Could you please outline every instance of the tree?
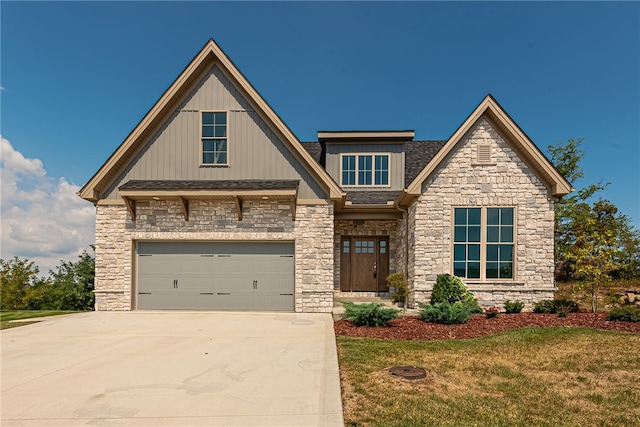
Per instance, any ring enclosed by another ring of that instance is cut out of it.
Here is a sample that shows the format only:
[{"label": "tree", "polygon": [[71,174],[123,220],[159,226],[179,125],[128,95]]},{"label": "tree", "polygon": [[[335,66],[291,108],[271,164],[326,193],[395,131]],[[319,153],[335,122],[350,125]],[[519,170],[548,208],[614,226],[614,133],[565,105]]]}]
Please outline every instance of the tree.
[{"label": "tree", "polygon": [[45,281],[37,276],[39,272],[38,267],[31,261],[15,257],[8,261],[0,259],[0,310],[25,310],[36,309],[43,296],[42,290],[45,285]]},{"label": "tree", "polygon": [[84,251],[77,262],[72,262],[62,261],[55,272],[50,273],[51,288],[48,293],[45,303],[46,309],[63,310],[93,310],[94,304],[94,297],[95,261],[94,257]]},{"label": "tree", "polygon": [[16,257],[8,261],[0,260],[0,309],[5,310],[92,310],[94,306],[94,293],[95,261],[93,256],[84,251],[76,262],[61,261],[60,265],[46,279],[38,277],[39,269],[32,261]]},{"label": "tree", "polygon": [[[633,227],[628,217],[620,213],[615,205],[607,200],[601,199],[591,202],[595,195],[609,184],[600,182],[579,189],[573,194],[555,204],[555,256],[556,278],[561,281],[579,280],[576,290],[586,290],[591,297],[593,310],[597,310],[597,297],[601,290],[611,282],[612,278],[624,275],[628,278],[640,278],[640,235]],[[560,173],[573,184],[584,176],[580,163],[585,153],[580,147],[583,140],[570,139],[565,143],[559,143],[548,147],[553,163]]]}]

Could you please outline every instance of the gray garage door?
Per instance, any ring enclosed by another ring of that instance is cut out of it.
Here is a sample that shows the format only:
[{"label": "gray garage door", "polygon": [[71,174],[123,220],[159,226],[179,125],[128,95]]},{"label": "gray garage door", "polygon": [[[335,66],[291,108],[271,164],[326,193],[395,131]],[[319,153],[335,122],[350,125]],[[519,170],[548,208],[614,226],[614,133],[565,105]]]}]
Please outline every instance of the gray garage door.
[{"label": "gray garage door", "polygon": [[261,310],[294,311],[294,243],[288,242],[138,242],[137,280],[137,308],[144,309],[213,310]]}]

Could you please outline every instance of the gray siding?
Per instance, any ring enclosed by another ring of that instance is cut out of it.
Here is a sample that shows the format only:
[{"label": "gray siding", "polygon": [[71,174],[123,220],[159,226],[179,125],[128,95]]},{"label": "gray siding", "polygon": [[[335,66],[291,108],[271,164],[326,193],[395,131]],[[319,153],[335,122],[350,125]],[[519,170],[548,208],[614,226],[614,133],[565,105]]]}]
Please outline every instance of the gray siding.
[{"label": "gray siding", "polygon": [[355,144],[351,143],[345,144],[336,144],[326,143],[326,170],[334,179],[340,185],[341,181],[340,173],[341,169],[340,160],[340,154],[369,153],[390,153],[389,166],[389,179],[390,187],[376,187],[371,190],[381,189],[386,191],[391,190],[402,190],[404,187],[404,153],[402,144]]},{"label": "gray siding", "polygon": [[[297,179],[301,180],[298,194],[300,198],[327,198],[326,193],[313,177],[295,157],[286,143],[280,140],[220,69],[214,66],[195,87],[164,125],[157,130],[129,165],[105,191],[103,197],[109,199],[119,199],[117,187],[132,179],[156,180]],[[200,110],[228,110],[228,133],[229,167],[200,167]]]}]

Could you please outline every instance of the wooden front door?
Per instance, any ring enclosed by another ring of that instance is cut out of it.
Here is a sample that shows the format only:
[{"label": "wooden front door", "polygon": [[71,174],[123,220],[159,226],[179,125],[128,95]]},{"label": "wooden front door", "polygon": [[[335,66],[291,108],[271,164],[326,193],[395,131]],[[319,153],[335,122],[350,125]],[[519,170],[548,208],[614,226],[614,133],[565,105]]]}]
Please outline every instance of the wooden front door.
[{"label": "wooden front door", "polygon": [[371,292],[388,292],[386,278],[389,273],[389,237],[367,236],[353,237],[343,237],[341,243],[341,290],[348,292],[366,291]]}]

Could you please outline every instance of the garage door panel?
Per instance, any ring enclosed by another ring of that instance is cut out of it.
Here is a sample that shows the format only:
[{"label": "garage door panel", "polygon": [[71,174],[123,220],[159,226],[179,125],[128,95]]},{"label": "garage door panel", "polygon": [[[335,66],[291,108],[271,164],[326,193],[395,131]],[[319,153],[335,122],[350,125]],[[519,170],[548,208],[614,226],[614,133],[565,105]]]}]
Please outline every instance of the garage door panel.
[{"label": "garage door panel", "polygon": [[138,292],[138,309],[175,310],[211,310],[212,300],[212,295],[203,295],[196,291],[159,290],[151,292]]},{"label": "garage door panel", "polygon": [[290,242],[138,242],[138,308],[157,309],[225,310],[279,310],[292,311],[294,307],[294,244]]}]

